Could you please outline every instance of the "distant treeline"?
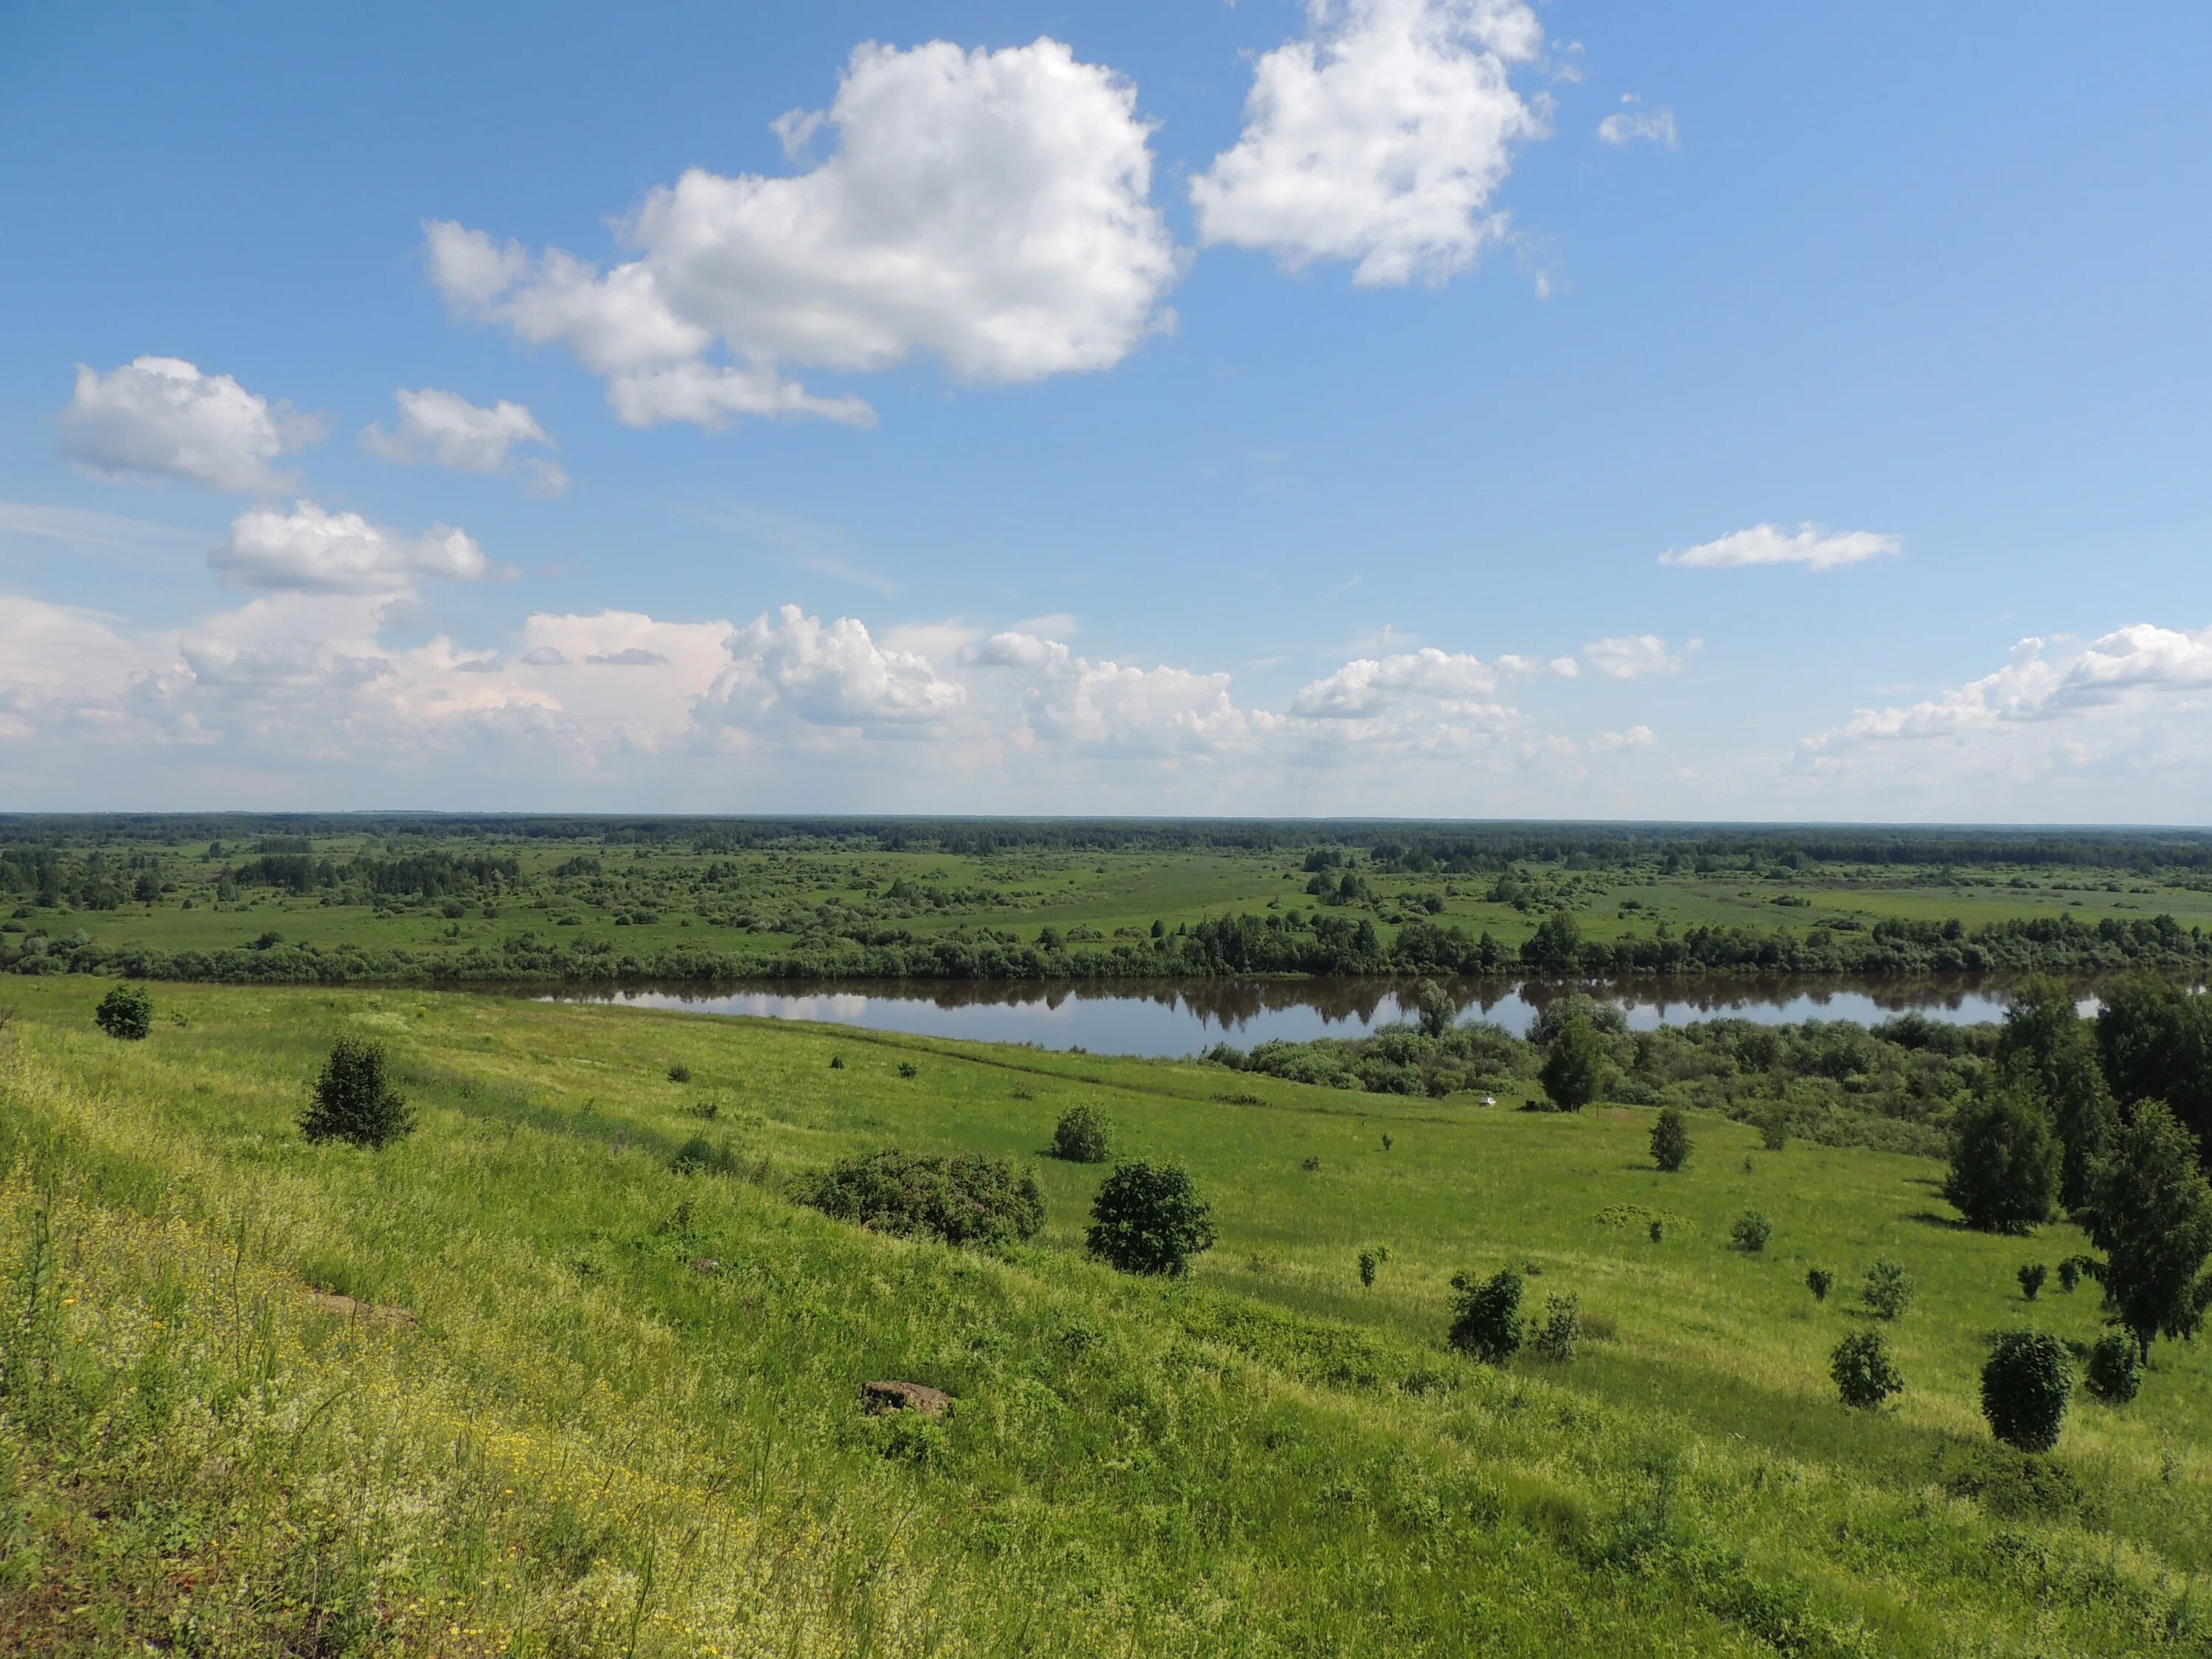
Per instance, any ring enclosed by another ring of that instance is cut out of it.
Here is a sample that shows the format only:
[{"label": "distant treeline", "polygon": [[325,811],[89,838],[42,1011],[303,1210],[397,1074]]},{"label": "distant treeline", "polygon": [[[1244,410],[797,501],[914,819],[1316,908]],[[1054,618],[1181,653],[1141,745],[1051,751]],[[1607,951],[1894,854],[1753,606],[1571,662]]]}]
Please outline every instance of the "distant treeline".
[{"label": "distant treeline", "polygon": [[0,881],[23,892],[15,855],[152,843],[289,842],[304,853],[314,838],[349,837],[441,843],[481,842],[488,838],[653,847],[710,854],[779,845],[846,851],[933,851],[978,856],[1013,850],[1268,851],[1333,847],[1359,850],[1379,872],[1416,874],[1497,872],[1524,861],[1584,868],[1652,867],[1694,871],[1818,866],[2080,866],[2115,871],[2212,870],[2212,833],[2176,830],[1889,827],[1500,822],[1480,824],[1374,820],[596,817],[362,813],[359,814],[0,815]]},{"label": "distant treeline", "polygon": [[2133,968],[2202,971],[2212,967],[2212,939],[2168,917],[2085,922],[2069,917],[2004,921],[1970,928],[1959,922],[1882,921],[1859,932],[1702,927],[1603,941],[1583,939],[1571,915],[1555,914],[1516,951],[1461,928],[1415,921],[1386,943],[1369,920],[1298,913],[1222,916],[1098,948],[1074,948],[1054,937],[1027,944],[1008,931],[975,927],[926,939],[898,927],[805,934],[776,954],[723,951],[708,945],[627,952],[592,934],[562,943],[531,930],[498,945],[434,951],[270,942],[261,947],[176,951],[97,945],[83,936],[0,939],[0,972],[104,972],[131,977],[235,982],[732,981],[752,978],[902,978],[991,981],[1281,975],[1487,975],[1516,970],[1570,977],[1777,974],[1907,976],[1950,971],[2107,971]]}]

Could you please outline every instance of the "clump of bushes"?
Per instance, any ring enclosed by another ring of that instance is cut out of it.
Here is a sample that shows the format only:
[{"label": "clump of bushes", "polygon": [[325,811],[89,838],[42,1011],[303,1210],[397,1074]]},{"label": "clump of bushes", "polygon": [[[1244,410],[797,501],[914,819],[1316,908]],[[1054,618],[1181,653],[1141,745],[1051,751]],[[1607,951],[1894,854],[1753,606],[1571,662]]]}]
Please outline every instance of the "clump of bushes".
[{"label": "clump of bushes", "polygon": [[1999,1335],[1981,1375],[1981,1398],[1984,1413],[1996,1439],[2020,1450],[2033,1453],[2046,1452],[2057,1443],[2070,1400],[2074,1378],[2067,1351],[2058,1339],[2041,1331],[2014,1331]]},{"label": "clump of bushes", "polygon": [[726,1143],[710,1143],[703,1134],[693,1134],[671,1157],[670,1168],[678,1174],[701,1174],[735,1176],[743,1170],[738,1158]]},{"label": "clump of bushes", "polygon": [[1571,1293],[1554,1293],[1547,1298],[1544,1318],[1535,1332],[1533,1346],[1539,1358],[1555,1363],[1567,1363],[1573,1358],[1583,1334],[1578,1297]]},{"label": "clump of bushes", "polygon": [[2048,1270],[2045,1263],[2025,1263],[2018,1271],[2017,1277],[2025,1299],[2030,1302],[2036,1301],[2048,1275]]},{"label": "clump of bushes", "polygon": [[1867,1307],[1880,1318],[1892,1322],[1902,1316],[1911,1308],[1917,1290],[1914,1279],[1900,1263],[1888,1258],[1879,1258],[1869,1270],[1862,1295]]},{"label": "clump of bushes", "polygon": [[677,1061],[667,1066],[666,1075],[669,1081],[680,1085],[688,1084],[691,1081],[692,1073],[686,1063]]},{"label": "clump of bushes", "polygon": [[1112,1134],[1110,1121],[1102,1109],[1085,1103],[1073,1107],[1062,1115],[1055,1127],[1052,1149],[1054,1157],[1078,1164],[1101,1164],[1110,1158]]},{"label": "clump of bushes", "polygon": [[1904,1380],[1890,1352],[1886,1339],[1876,1330],[1862,1330],[1844,1337],[1832,1354],[1831,1372],[1844,1404],[1855,1409],[1873,1409],[1904,1389]]},{"label": "clump of bushes", "polygon": [[1448,1340],[1453,1348],[1491,1364],[1503,1364],[1519,1350],[1525,1338],[1520,1307],[1522,1291],[1522,1276],[1508,1267],[1482,1281],[1465,1273],[1455,1275],[1450,1283],[1455,1293]]},{"label": "clump of bushes", "polygon": [[797,1196],[825,1214],[890,1233],[936,1238],[951,1244],[997,1247],[1033,1237],[1042,1228],[1046,1214],[1043,1198],[1033,1171],[1017,1171],[1010,1161],[973,1153],[948,1157],[892,1150],[839,1160],[829,1170],[801,1183]]},{"label": "clump of bushes", "polygon": [[1650,1145],[1655,1164],[1662,1172],[1674,1172],[1683,1169],[1692,1148],[1686,1121],[1682,1113],[1673,1106],[1660,1111],[1650,1132]]},{"label": "clump of bushes", "polygon": [[313,1143],[337,1139],[374,1151],[408,1133],[414,1127],[414,1114],[391,1084],[386,1057],[381,1045],[359,1039],[342,1037],[333,1045],[300,1120],[301,1133]]},{"label": "clump of bushes", "polygon": [[1177,1166],[1138,1161],[1118,1165],[1107,1177],[1094,1201],[1086,1241],[1090,1252],[1122,1272],[1179,1277],[1188,1273],[1190,1258],[1211,1248],[1216,1240],[1210,1211],[1185,1170]]},{"label": "clump of bushes", "polygon": [[1759,1212],[1750,1210],[1739,1218],[1733,1225],[1732,1236],[1737,1247],[1748,1253],[1762,1253],[1771,1237],[1771,1223]]},{"label": "clump of bushes", "polygon": [[2141,1348],[2130,1334],[2121,1331],[2112,1331],[2100,1338],[2090,1350],[2085,1369],[2085,1383],[2093,1397],[2111,1407],[2124,1406],[2134,1401],[2140,1389],[2142,1375]]},{"label": "clump of bushes", "polygon": [[1825,1303],[1833,1285],[1833,1274],[1828,1270],[1816,1267],[1808,1269],[1806,1283],[1818,1302]]},{"label": "clump of bushes", "polygon": [[106,993],[95,1009],[94,1018],[99,1028],[111,1037],[124,1040],[143,1040],[149,1034],[154,1006],[149,994],[141,988],[119,983]]}]

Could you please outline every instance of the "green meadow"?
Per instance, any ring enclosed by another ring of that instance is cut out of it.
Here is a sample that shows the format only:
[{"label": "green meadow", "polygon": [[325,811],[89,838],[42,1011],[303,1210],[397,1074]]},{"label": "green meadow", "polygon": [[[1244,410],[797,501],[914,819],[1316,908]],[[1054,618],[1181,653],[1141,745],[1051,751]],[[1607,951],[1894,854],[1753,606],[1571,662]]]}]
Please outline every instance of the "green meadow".
[{"label": "green meadow", "polygon": [[[112,1042],[90,1019],[106,981],[58,976],[9,983],[0,1045],[0,1647],[12,1652],[728,1655],[2203,1652],[2212,1646],[2211,1368],[2198,1348],[2161,1343],[2138,1400],[2117,1411],[2078,1395],[2057,1451],[2030,1460],[1991,1443],[1975,1394],[1988,1337],[2030,1325],[2085,1343],[2101,1329],[2094,1285],[2024,1302],[2015,1270],[2083,1248],[2069,1225],[2004,1240],[1959,1229],[1928,1160],[1796,1144],[1768,1152],[1750,1128],[1693,1112],[1694,1156],[1679,1175],[1650,1167],[1648,1112],[1601,1105],[1576,1117],[1317,1088],[1213,1067],[454,994],[159,987],[150,1038]],[[990,1255],[870,1234],[793,1202],[795,1176],[886,1146],[1003,1155],[1036,1170],[1049,1220],[1033,1243]],[[1180,1283],[1121,1277],[1082,1255],[1085,1212],[1103,1171],[1044,1156],[1058,1115],[1085,1102],[1112,1118],[1118,1154],[1183,1164],[1212,1205],[1219,1242]],[[1571,1361],[1478,1365],[1444,1346],[1452,1274],[1521,1267],[1531,1297],[1578,1296],[1585,1338]],[[294,1125],[322,1055],[346,1034],[385,1043],[420,1127],[379,1153],[306,1143]],[[1847,1412],[1826,1372],[1834,1344],[1869,1321],[1856,1287],[1878,1256],[1904,1262],[1919,1294],[1888,1332],[1908,1387],[1889,1409]],[[862,1382],[915,1380],[955,1396],[948,1421],[862,1415]],[[678,1174],[671,1157],[695,1134],[729,1151],[728,1174]],[[1763,1254],[1734,1248],[1730,1225],[1747,1208],[1774,1223]],[[1825,1304],[1805,1288],[1812,1266],[1838,1276]],[[1388,1249],[1368,1289],[1357,1260]]]}]

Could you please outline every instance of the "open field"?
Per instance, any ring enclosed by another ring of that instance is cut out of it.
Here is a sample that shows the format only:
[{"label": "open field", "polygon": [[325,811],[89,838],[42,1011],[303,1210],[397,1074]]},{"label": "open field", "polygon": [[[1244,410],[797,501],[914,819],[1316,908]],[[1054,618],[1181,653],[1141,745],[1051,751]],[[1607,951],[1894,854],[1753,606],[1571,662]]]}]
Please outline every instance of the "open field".
[{"label": "open field", "polygon": [[[1275,823],[1245,826],[913,823],[335,817],[331,819],[0,820],[0,967],[27,973],[59,966],[187,978],[297,980],[896,975],[985,978],[1261,971],[1921,971],[1931,969],[2201,967],[2212,960],[2212,839],[2183,834],[1861,832],[1856,840],[1811,830],[1486,830]],[[1232,916],[1274,930],[1257,942],[1194,934]]]},{"label": "open field", "polygon": [[[2130,1653],[2212,1648],[2212,1369],[2201,1348],[2162,1343],[2138,1401],[2118,1412],[2079,1397],[2059,1449],[2033,1465],[1990,1444],[1974,1390],[1987,1334],[2032,1324],[2083,1341],[2100,1329],[2093,1286],[2023,1303],[2014,1270],[2082,1248],[2069,1225],[2004,1240],[1958,1229],[1925,1159],[1799,1145],[1770,1154],[1750,1128],[1695,1113],[1691,1167],[1669,1177],[1649,1167],[1649,1111],[1601,1107],[1573,1118],[1312,1087],[1221,1068],[422,992],[161,987],[149,1041],[110,1042],[90,1022],[102,981],[54,975],[7,985],[16,1015],[0,1036],[0,1297],[9,1311],[0,1416],[0,1648],[32,1652],[398,1650],[462,1654]],[[842,1154],[889,1146],[1009,1156],[1043,1182],[1047,1230],[1001,1257],[872,1236],[793,1204],[790,1180]],[[1097,1170],[1041,1156],[1059,1113],[1079,1101],[1106,1109],[1125,1154],[1182,1163],[1212,1203],[1221,1238],[1182,1285],[1120,1278],[1079,1254]],[[1571,1363],[1480,1367],[1442,1346],[1450,1275],[1527,1264],[1530,1293],[1579,1295],[1588,1337]],[[306,1145],[292,1124],[322,1054],[344,1033],[385,1042],[422,1123],[380,1154]],[[1888,1330],[1909,1385],[1894,1409],[1859,1416],[1836,1403],[1827,1352],[1867,1320],[1853,1287],[1887,1254],[1917,1279],[1917,1304]],[[860,1382],[885,1376],[938,1384],[959,1401],[948,1426],[860,1417]],[[674,1174],[670,1155],[694,1133],[730,1149],[738,1176]],[[1763,1255],[1731,1248],[1729,1225],[1747,1207],[1776,1223]],[[1838,1276],[1826,1304],[1804,1288],[1812,1265]],[[1355,1260],[1389,1247],[1371,1291]]]}]

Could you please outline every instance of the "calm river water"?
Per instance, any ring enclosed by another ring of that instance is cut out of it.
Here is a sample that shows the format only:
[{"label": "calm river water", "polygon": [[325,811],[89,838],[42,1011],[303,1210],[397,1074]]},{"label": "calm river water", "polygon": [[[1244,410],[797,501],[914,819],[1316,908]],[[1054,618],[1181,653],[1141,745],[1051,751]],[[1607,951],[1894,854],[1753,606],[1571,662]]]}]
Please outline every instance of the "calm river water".
[{"label": "calm river water", "polygon": [[[1267,1040],[1358,1036],[1412,1015],[1415,981],[1336,979],[1069,984],[936,982],[765,983],[737,990],[654,986],[556,993],[556,999],[725,1014],[824,1021],[880,1030],[1101,1053],[1172,1057],[1199,1054],[1223,1041],[1244,1048]],[[1986,977],[1960,975],[1903,981],[1711,980],[1580,984],[1504,980],[1449,981],[1464,1017],[1483,1018],[1522,1033],[1547,1000],[1573,990],[1601,996],[1620,1005],[1635,1030],[1726,1017],[1780,1024],[1832,1018],[1873,1023],[1909,1010],[1950,1023],[2000,1020],[2005,1006],[2002,985]]]}]

